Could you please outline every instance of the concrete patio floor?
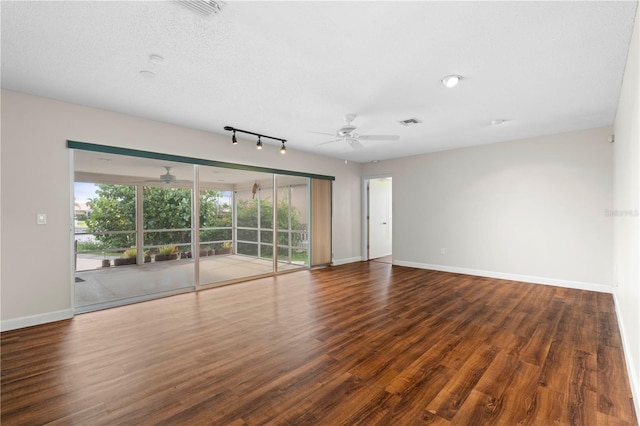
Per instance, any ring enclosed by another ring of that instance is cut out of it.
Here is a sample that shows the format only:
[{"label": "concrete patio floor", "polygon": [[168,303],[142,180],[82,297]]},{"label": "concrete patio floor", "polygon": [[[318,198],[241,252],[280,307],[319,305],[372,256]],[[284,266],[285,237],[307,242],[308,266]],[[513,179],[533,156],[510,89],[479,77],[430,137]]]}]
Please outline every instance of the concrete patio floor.
[{"label": "concrete patio floor", "polygon": [[[104,268],[81,271],[75,273],[76,280],[74,297],[76,314],[146,300],[192,290],[194,286],[194,259],[183,259],[181,260],[148,263],[143,265],[134,265]],[[200,284],[223,283],[253,276],[271,273],[273,268],[271,260],[231,254],[232,255],[208,256],[200,259]],[[278,271],[288,271],[304,268],[304,265],[278,262]]]}]

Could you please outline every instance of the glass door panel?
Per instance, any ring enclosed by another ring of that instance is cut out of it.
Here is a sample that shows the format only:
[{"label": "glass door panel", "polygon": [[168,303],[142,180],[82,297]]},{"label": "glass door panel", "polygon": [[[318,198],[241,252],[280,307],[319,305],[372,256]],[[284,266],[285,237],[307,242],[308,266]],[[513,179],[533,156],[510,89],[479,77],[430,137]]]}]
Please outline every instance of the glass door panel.
[{"label": "glass door panel", "polygon": [[309,218],[308,209],[309,199],[309,182],[308,178],[285,176],[278,175],[277,179],[278,189],[278,208],[277,212],[278,218],[277,224],[278,246],[278,271],[287,270],[309,266],[308,228]]},{"label": "glass door panel", "polygon": [[102,153],[98,159],[83,151],[74,151],[76,220],[75,245],[76,268],[74,292],[74,304],[76,312],[85,312],[139,301],[184,291],[194,286],[193,262],[189,257],[191,253],[191,194],[193,165]]},{"label": "glass door panel", "polygon": [[200,195],[199,204],[200,216],[199,243],[200,247],[199,270],[199,285],[216,284],[239,280],[252,276],[272,273],[272,229],[264,226],[270,226],[273,220],[266,217],[273,212],[269,206],[272,195],[272,175],[264,173],[257,173],[203,166],[199,166],[200,183]]}]

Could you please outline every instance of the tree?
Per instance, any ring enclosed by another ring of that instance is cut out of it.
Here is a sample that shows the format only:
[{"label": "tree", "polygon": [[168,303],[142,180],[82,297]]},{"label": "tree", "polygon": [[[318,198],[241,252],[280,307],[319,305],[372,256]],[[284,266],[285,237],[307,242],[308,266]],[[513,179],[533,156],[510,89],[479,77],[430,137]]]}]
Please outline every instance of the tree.
[{"label": "tree", "polygon": [[123,185],[115,185],[99,184],[96,192],[97,198],[91,199],[87,203],[92,212],[91,217],[86,221],[88,232],[96,234],[111,231],[132,231],[127,234],[105,235],[96,235],[96,240],[100,242],[106,248],[128,248],[135,244],[135,187]]},{"label": "tree", "polygon": [[[167,229],[169,231],[144,232],[144,246],[187,244],[191,243],[191,189],[160,187],[152,186],[143,188],[143,229],[147,231]],[[125,185],[99,184],[96,193],[97,197],[88,201],[88,205],[93,213],[87,221],[87,228],[90,233],[98,234],[111,231],[128,231],[127,233],[111,235],[96,235],[96,239],[107,249],[124,249],[136,246],[136,193],[135,186]],[[232,227],[232,209],[228,202],[223,202],[223,192],[214,190],[201,191],[199,198],[200,228]],[[237,203],[237,219],[239,227],[258,228],[258,199],[240,199]],[[300,212],[296,207],[289,207],[288,199],[281,199],[278,203],[278,230],[289,230],[289,212],[291,212],[291,230],[303,230],[304,226],[300,221]],[[200,242],[228,241],[232,239],[231,229],[205,229],[200,231]],[[260,202],[260,229],[273,229],[273,202],[263,198]],[[257,242],[257,230],[238,230],[238,239]],[[261,231],[261,242],[273,243],[272,231]],[[289,234],[281,231],[278,236],[278,244],[289,245]],[[262,246],[262,253],[270,255],[272,251],[270,246]]]},{"label": "tree", "polygon": [[[238,227],[258,228],[258,199],[241,199],[237,201],[237,219]],[[291,212],[291,230],[304,230],[304,225],[300,221],[300,210],[294,206],[289,210],[289,204],[288,200],[279,200],[277,211],[277,222],[278,230],[289,230],[289,211]],[[272,230],[273,222],[273,202],[269,199],[260,199],[260,229]],[[257,231],[251,230],[244,230],[238,229],[238,239],[248,241],[257,241]],[[241,253],[246,254],[257,255],[257,246],[245,244],[238,248]],[[273,241],[273,235],[272,231],[261,231],[260,239],[262,243],[267,243],[271,244]],[[285,232],[278,232],[278,244],[281,246],[289,246],[289,234]],[[260,253],[268,257],[272,256],[273,251],[271,246],[262,245]],[[292,241],[296,238],[292,234]],[[290,242],[295,245],[295,240]]]},{"label": "tree", "polygon": [[190,230],[172,231],[145,232],[144,237],[144,245],[162,245],[191,243],[191,235],[191,190],[187,189],[154,187],[144,187],[143,192],[143,198],[144,202],[143,211],[143,229],[148,230],[175,229],[188,229]]},{"label": "tree", "polygon": [[[86,223],[89,233],[99,233],[111,231],[131,231],[125,234],[105,235],[96,235],[96,239],[109,249],[122,249],[135,246],[136,211],[135,206],[135,186],[104,184],[99,184],[96,193],[97,197],[88,201],[92,214]],[[156,187],[144,187],[143,226],[144,230],[191,228],[191,189]],[[231,226],[231,214],[229,205],[220,203],[220,191],[208,190],[200,193],[200,219],[201,227],[214,227]],[[145,232],[144,246],[191,243],[191,230],[176,231]],[[206,241],[231,239],[230,231],[220,230],[202,231],[201,240]]]}]

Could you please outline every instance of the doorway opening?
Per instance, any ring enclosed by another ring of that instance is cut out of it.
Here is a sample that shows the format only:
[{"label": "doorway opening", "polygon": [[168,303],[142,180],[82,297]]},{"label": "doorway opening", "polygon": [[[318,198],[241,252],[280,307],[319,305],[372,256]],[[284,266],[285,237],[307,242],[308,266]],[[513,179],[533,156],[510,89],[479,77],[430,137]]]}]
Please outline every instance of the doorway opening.
[{"label": "doorway opening", "polygon": [[393,227],[392,200],[392,176],[382,176],[380,177],[365,178],[365,221],[366,226],[365,239],[366,254],[367,260],[375,261],[392,264],[392,231]]}]

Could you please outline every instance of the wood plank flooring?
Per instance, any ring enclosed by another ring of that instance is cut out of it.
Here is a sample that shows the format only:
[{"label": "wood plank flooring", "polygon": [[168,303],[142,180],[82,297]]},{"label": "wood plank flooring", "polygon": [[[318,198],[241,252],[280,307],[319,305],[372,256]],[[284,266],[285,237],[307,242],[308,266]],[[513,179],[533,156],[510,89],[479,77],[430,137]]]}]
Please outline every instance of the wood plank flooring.
[{"label": "wood plank flooring", "polygon": [[432,424],[437,425],[637,425],[611,295],[401,267],[375,262],[361,263],[300,272],[82,315],[66,321],[1,333],[1,423],[5,425],[70,424],[103,425],[177,424],[200,425],[318,424],[323,425],[377,424],[384,425]]}]

